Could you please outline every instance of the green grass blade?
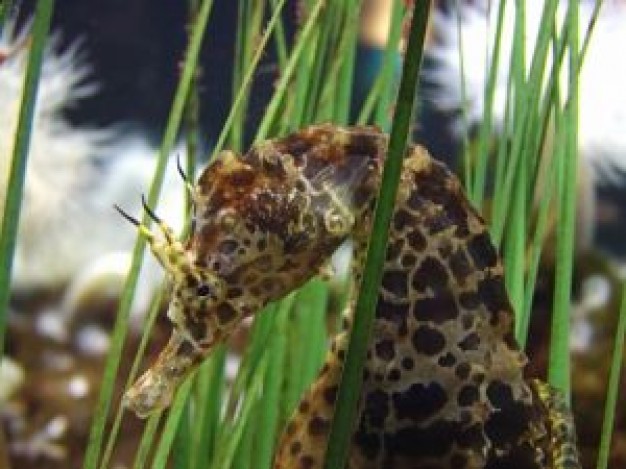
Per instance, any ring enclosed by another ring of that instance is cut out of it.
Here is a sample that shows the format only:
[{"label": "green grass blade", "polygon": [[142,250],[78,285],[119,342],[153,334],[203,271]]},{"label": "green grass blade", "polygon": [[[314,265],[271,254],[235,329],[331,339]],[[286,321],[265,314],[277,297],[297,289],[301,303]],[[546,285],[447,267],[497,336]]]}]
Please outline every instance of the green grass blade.
[{"label": "green grass blade", "polygon": [[13,0],[2,0],[0,3],[0,28],[5,26],[8,20],[11,16],[11,12],[13,7]]},{"label": "green grass blade", "polygon": [[[84,464],[84,469],[96,469],[101,449],[104,430],[111,403],[115,380],[127,331],[129,314],[139,271],[143,258],[145,241],[138,237],[134,247],[130,273],[121,296],[120,303],[111,339],[111,344],[104,371],[100,394],[91,428]],[[192,36],[186,56],[181,77],[176,92],[157,161],[157,166],[147,200],[150,206],[155,207],[157,202],[165,172],[168,157],[172,148],[182,120],[185,105],[196,68],[201,44],[212,5],[212,0],[204,0],[200,8],[197,19],[192,31]],[[146,214],[142,220],[146,225],[150,225],[150,221]]]},{"label": "green grass blade", "polygon": [[373,228],[367,255],[363,277],[356,305],[354,324],[350,339],[334,416],[329,437],[329,444],[324,463],[324,469],[336,469],[345,467],[356,411],[356,407],[361,385],[362,372],[377,301],[378,288],[380,284],[389,228],[398,186],[414,108],[417,83],[430,7],[430,1],[415,2],[407,48],[392,127],[388,153],[384,167],[380,192],[374,217]]},{"label": "green grass blade", "polygon": [[622,285],[622,300],[617,327],[610,371],[607,389],[603,423],[599,448],[597,465],[596,469],[607,469],[608,463],[610,452],[610,446],[615,420],[615,412],[619,392],[620,376],[624,353],[624,340],[626,332],[626,285]]},{"label": "green grass blade", "polygon": [[576,207],[576,194],[578,142],[578,102],[579,48],[578,34],[579,28],[579,4],[577,0],[570,0],[567,16],[569,31],[569,81],[568,86],[569,98],[565,110],[564,120],[566,140],[566,157],[564,162],[563,183],[561,190],[561,215],[558,222],[557,233],[556,275],[555,280],[554,305],[551,335],[548,378],[551,384],[562,390],[567,397],[570,393],[570,375],[569,334],[571,294],[574,248]]},{"label": "green grass blade", "polygon": [[267,469],[271,468],[276,440],[279,420],[281,415],[282,399],[281,393],[284,382],[287,341],[287,322],[292,302],[285,302],[280,305],[276,321],[275,334],[269,346],[267,375],[262,398],[263,405],[260,410],[259,420],[260,430],[257,435],[254,453],[254,469]]},{"label": "green grass blade", "polygon": [[[100,464],[100,469],[105,469],[109,468],[110,459],[116,443],[124,413],[124,410],[120,405],[117,410],[115,418],[108,433],[107,443]],[[137,377],[142,359],[150,337],[149,334],[144,334],[141,339],[139,346],[134,358],[125,386],[127,389]],[[144,326],[147,331],[152,330],[158,314],[160,311],[160,306],[163,299],[163,288],[161,288],[160,293],[155,296],[150,307]]]},{"label": "green grass blade", "polygon": [[383,58],[383,64],[380,72],[381,86],[380,97],[376,107],[374,121],[376,125],[384,129],[389,129],[389,121],[391,114],[391,104],[396,87],[394,82],[395,68],[402,31],[402,25],[404,16],[406,12],[406,8],[403,2],[393,2],[389,35],[387,41]]},{"label": "green grass blade", "polygon": [[37,4],[32,32],[32,41],[26,71],[18,119],[16,134],[8,180],[8,185],[3,210],[3,216],[0,237],[0,360],[4,349],[4,340],[10,295],[11,271],[18,229],[24,183],[37,93],[44,52],[54,6],[54,0],[41,0]]},{"label": "green grass blade", "polygon": [[259,62],[264,53],[267,42],[272,33],[279,23],[280,16],[286,0],[278,0],[278,3],[274,9],[272,16],[265,29],[265,32],[257,48],[239,88],[235,99],[232,104],[227,118],[213,151],[213,155],[221,151],[228,135],[240,109],[243,104]]},{"label": "green grass blade", "polygon": [[171,408],[168,413],[166,422],[161,434],[152,465],[152,469],[162,469],[166,467],[171,448],[175,438],[183,413],[187,407],[187,403],[195,374],[188,377],[179,388],[173,401]]},{"label": "green grass blade", "polygon": [[326,2],[323,0],[318,0],[310,12],[305,24],[299,35],[298,40],[293,49],[287,64],[281,75],[279,82],[276,86],[276,90],[269,103],[265,114],[258,128],[255,142],[259,142],[265,140],[269,134],[271,128],[275,123],[280,105],[285,95],[286,89],[294,73],[298,60],[314,29],[318,17],[322,9]]},{"label": "green grass blade", "polygon": [[195,415],[199,414],[198,422],[196,427],[194,458],[194,469],[202,469],[208,467],[215,450],[216,439],[220,422],[220,418],[226,379],[225,373],[226,355],[226,346],[220,346],[211,356],[207,362],[201,366],[196,379],[196,398]]},{"label": "green grass blade", "polygon": [[493,49],[485,93],[485,99],[483,121],[480,127],[478,141],[478,146],[476,156],[476,164],[471,187],[468,186],[470,193],[470,199],[474,205],[479,210],[481,209],[485,193],[487,169],[487,165],[489,150],[489,142],[492,132],[493,106],[495,94],[497,74],[499,67],[501,40],[504,21],[505,0],[500,0],[498,7],[498,15],[497,19],[495,40]]},{"label": "green grass blade", "polygon": [[146,424],[140,441],[138,450],[137,450],[133,464],[133,469],[143,469],[147,464],[154,439],[161,420],[162,412],[158,412],[150,416]]}]

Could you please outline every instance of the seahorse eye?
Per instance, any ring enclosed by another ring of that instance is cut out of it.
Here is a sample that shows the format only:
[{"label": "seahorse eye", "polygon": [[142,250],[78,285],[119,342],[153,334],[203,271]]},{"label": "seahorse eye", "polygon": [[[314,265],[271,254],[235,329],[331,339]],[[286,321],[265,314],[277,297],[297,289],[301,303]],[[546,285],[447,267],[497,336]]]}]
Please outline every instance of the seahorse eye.
[{"label": "seahorse eye", "polygon": [[197,287],[196,292],[196,294],[201,297],[205,297],[209,295],[211,291],[209,285],[205,284],[201,284]]}]

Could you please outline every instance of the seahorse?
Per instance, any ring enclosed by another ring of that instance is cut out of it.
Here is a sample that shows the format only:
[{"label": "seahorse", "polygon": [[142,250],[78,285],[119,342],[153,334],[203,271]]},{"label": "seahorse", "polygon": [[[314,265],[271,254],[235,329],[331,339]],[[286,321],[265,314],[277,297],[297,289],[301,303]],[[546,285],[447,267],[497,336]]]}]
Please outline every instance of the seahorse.
[{"label": "seahorse", "polygon": [[[513,337],[513,312],[505,289],[502,266],[483,220],[466,199],[459,180],[442,164],[432,159],[424,148],[412,144],[407,148],[393,215],[373,330],[369,345],[348,465],[349,469],[480,468],[579,468],[573,419],[562,395],[546,384],[522,377],[526,358]],[[174,325],[171,339],[150,369],[125,393],[125,404],[142,416],[168,405],[178,384],[248,316],[254,315],[268,302],[279,299],[315,275],[341,243],[350,237],[356,246],[351,277],[359,284],[389,137],[374,127],[341,127],[325,124],[308,127],[285,137],[256,144],[242,156],[226,151],[205,169],[193,189],[195,212],[190,236],[183,245],[156,215],[162,236],[135,221],[174,285],[168,314]],[[343,329],[334,339],[318,377],[303,398],[278,443],[274,469],[318,469],[322,467],[353,315],[354,300],[348,302]]]}]

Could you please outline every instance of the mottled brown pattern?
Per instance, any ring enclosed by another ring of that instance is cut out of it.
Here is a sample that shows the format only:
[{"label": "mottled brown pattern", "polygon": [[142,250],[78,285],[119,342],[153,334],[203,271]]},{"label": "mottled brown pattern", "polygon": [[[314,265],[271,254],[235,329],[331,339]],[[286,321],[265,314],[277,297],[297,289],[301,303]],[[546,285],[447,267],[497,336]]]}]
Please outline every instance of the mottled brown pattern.
[{"label": "mottled brown pattern", "polygon": [[[348,464],[350,469],[481,468],[578,468],[572,419],[560,396],[544,384],[523,381],[522,371],[526,359],[513,340],[513,315],[504,286],[503,270],[482,219],[470,206],[456,178],[418,146],[408,148],[391,228],[374,329],[364,375],[358,418]],[[181,378],[231,332],[245,316],[253,314],[269,301],[281,297],[310,278],[347,237],[354,239],[353,279],[359,280],[388,137],[371,127],[342,128],[319,124],[281,139],[260,143],[240,158],[226,152],[203,172],[194,193],[196,212],[195,229],[185,247],[172,241],[162,242],[149,235],[152,249],[171,276],[174,285],[170,316],[176,326],[172,341],[153,367],[126,395],[126,403],[142,416],[167,405]],[[278,449],[274,468],[322,468],[354,302],[348,302],[346,329],[334,339],[323,368],[286,428]]]}]

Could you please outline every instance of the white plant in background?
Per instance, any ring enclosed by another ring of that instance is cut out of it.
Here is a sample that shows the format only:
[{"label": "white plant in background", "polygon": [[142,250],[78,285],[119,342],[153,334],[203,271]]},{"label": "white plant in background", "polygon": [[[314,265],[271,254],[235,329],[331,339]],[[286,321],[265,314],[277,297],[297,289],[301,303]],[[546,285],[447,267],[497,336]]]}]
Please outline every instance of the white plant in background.
[{"label": "white plant in background", "polygon": [[[626,171],[626,63],[621,49],[626,42],[626,2],[604,1],[584,61],[580,78],[579,101],[579,119],[580,179],[579,215],[587,222],[594,217],[593,184],[617,183],[620,171]],[[499,3],[483,1],[471,3],[459,2],[459,10],[447,13],[437,12],[434,17],[434,30],[437,41],[428,52],[437,65],[425,76],[435,85],[426,97],[438,109],[458,115],[452,128],[459,137],[469,128],[481,123],[485,110],[484,95],[491,63]],[[515,16],[515,2],[506,2],[506,6],[493,108],[493,121],[496,132],[503,129]],[[526,2],[526,56],[529,69],[545,1],[531,0]],[[587,32],[595,1],[582,1],[580,5],[580,40],[581,44]],[[561,1],[558,10],[558,17],[562,22],[567,8],[567,1]],[[583,236],[588,239],[581,244],[587,244],[592,235],[593,221],[581,228],[590,231]],[[462,81],[459,48],[459,17],[464,76]],[[566,93],[566,73],[562,75],[563,95]]]},{"label": "white plant in background", "polygon": [[[73,126],[64,119],[62,112],[97,89],[89,79],[90,69],[84,62],[76,45],[59,52],[58,42],[53,39],[46,50],[38,92],[12,277],[12,289],[22,292],[35,292],[41,289],[66,289],[61,312],[68,316],[84,295],[113,289],[118,294],[130,262],[130,251],[134,243],[135,233],[112,207],[117,203],[133,215],[141,215],[140,194],[149,187],[156,161],[154,149],[140,137],[123,137],[116,131]],[[27,31],[16,35],[11,26],[2,31],[0,41],[0,201],[3,208],[28,49]],[[167,172],[161,204],[156,211],[175,227],[182,226],[183,210],[183,184],[175,169],[174,161]],[[145,268],[134,308],[137,312],[146,308],[161,277],[160,270],[153,265]]]}]

